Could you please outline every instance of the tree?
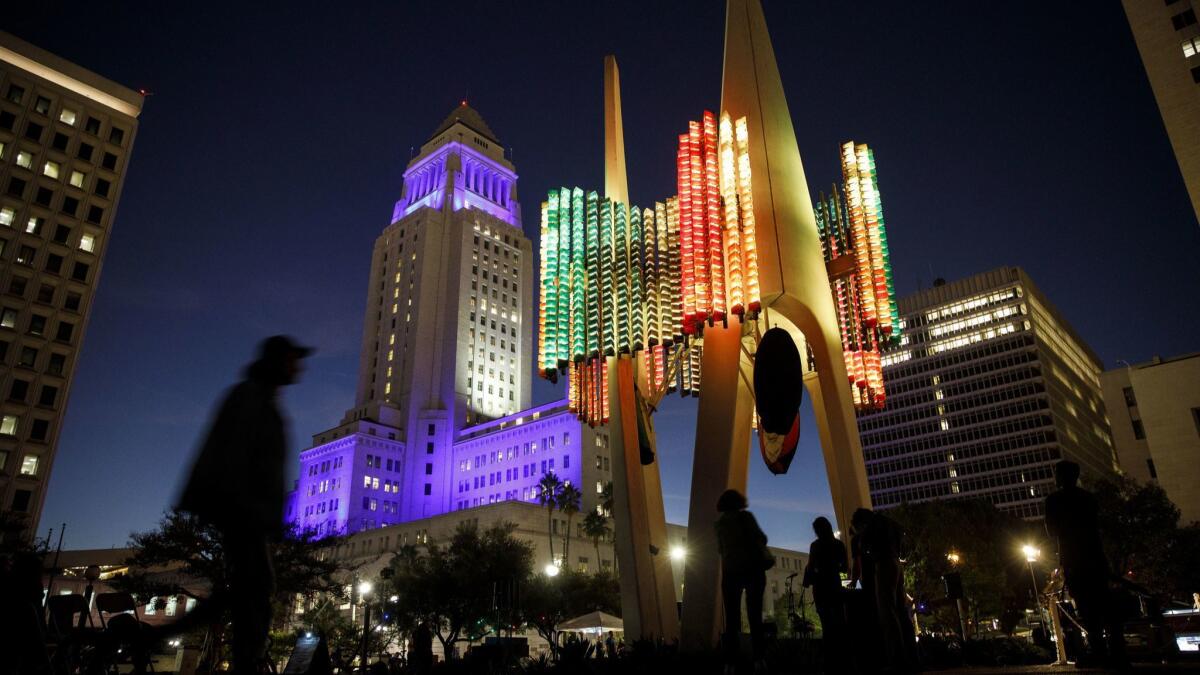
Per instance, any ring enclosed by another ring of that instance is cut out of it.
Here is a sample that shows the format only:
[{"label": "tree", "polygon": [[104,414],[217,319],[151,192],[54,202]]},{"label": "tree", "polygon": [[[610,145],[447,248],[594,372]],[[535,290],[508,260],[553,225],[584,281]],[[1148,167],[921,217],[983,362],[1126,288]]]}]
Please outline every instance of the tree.
[{"label": "tree", "polygon": [[582,532],[591,539],[595,548],[597,564],[597,570],[601,569],[601,556],[599,546],[600,541],[608,537],[611,533],[611,529],[608,524],[608,519],[599,513],[594,511],[588,513],[581,524]]},{"label": "tree", "polygon": [[[942,575],[952,571],[960,573],[965,597],[979,616],[1000,616],[1013,598],[1031,598],[1031,588],[1021,549],[1023,543],[1040,540],[1028,524],[999,510],[983,499],[957,501],[938,501],[903,505],[885,513],[903,527],[908,549],[904,568],[906,589],[918,600],[927,601],[933,614],[928,622],[953,630],[958,624],[953,603],[939,602],[945,596]],[[946,557],[951,552],[957,553],[960,561],[957,565]]]},{"label": "tree", "polygon": [[1188,600],[1200,581],[1200,530],[1194,525],[1182,528],[1178,526],[1180,513],[1157,483],[1140,484],[1123,476],[1110,480],[1099,481],[1092,486],[1099,508],[1099,524],[1102,538],[1112,571],[1153,591],[1166,593],[1179,600]]},{"label": "tree", "polygon": [[538,502],[547,508],[548,516],[548,534],[551,562],[554,562],[553,545],[553,513],[558,504],[558,493],[562,486],[561,480],[552,471],[544,474],[538,483]]},{"label": "tree", "polygon": [[430,544],[423,553],[412,547],[405,547],[395,554],[389,564],[393,576],[384,582],[388,595],[396,595],[397,601],[389,605],[390,621],[407,630],[425,624],[435,634],[449,659],[457,642],[476,639],[486,633],[489,622],[497,630],[506,622],[504,616],[497,616],[491,591],[527,579],[532,572],[533,550],[532,545],[514,538],[515,525],[508,523],[493,526],[481,531],[473,525],[461,524],[446,545]]},{"label": "tree", "polygon": [[603,573],[590,574],[565,569],[554,578],[539,574],[530,579],[522,596],[526,624],[534,628],[550,645],[552,652],[557,655],[558,625],[568,619],[595,611],[620,614],[620,590],[617,581],[611,576]]},{"label": "tree", "polygon": [[579,512],[581,507],[582,493],[576,486],[566,482],[560,489],[557,498],[557,508],[566,515],[566,529],[563,536],[563,560],[564,566],[570,566],[569,548],[572,522],[575,515]]},{"label": "tree", "polygon": [[[171,510],[165,514],[156,530],[131,534],[130,545],[134,551],[128,562],[131,572],[112,581],[115,588],[132,593],[140,598],[165,597],[180,595],[198,599],[209,597],[227,584],[221,536],[215,528],[185,513]],[[343,589],[338,577],[347,570],[331,553],[338,543],[338,538],[315,539],[315,531],[294,529],[285,533],[284,538],[273,546],[276,575],[276,607],[288,607],[298,594],[309,600],[319,597],[339,597]],[[185,629],[204,627],[213,635],[214,653],[220,653],[225,617],[224,607],[218,607],[207,617],[212,620],[205,627],[183,620],[178,624]]]}]

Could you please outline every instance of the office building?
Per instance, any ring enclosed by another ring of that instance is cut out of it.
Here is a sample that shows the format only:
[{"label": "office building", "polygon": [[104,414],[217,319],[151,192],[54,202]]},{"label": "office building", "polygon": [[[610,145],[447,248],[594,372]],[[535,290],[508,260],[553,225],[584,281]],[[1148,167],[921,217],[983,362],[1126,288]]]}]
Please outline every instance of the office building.
[{"label": "office building", "polygon": [[0,32],[0,365],[0,508],[29,515],[29,529],[36,532],[54,459],[68,398],[137,128],[142,99],[141,95],[6,33]]},{"label": "office building", "polygon": [[1141,482],[1156,481],[1180,510],[1182,523],[1200,521],[1200,431],[1200,353],[1168,359],[1155,358],[1147,363],[1128,365],[1105,372],[1101,379],[1104,397],[1112,427],[1112,437],[1122,471],[1129,477]]},{"label": "office building", "polygon": [[581,489],[584,511],[595,508],[597,488],[610,480],[606,429],[583,426],[562,401],[529,408],[533,362],[533,264],[531,244],[522,232],[514,166],[505,157],[499,140],[479,114],[464,102],[437,128],[405,171],[402,194],[372,253],[356,406],[348,411],[338,427],[314,435],[312,447],[301,454],[300,479],[286,518],[324,534],[357,532],[508,500],[537,501],[537,482],[549,471]]},{"label": "office building", "polygon": [[1001,268],[949,283],[942,282],[899,300],[902,339],[884,352],[883,363],[889,396],[884,410],[860,413],[859,424],[872,501],[878,509],[931,500],[981,498],[1023,519],[1042,516],[1042,499],[1053,489],[1053,463],[1064,458],[1079,462],[1086,477],[1113,476],[1115,461],[1099,380],[1103,364],[1020,268]]},{"label": "office building", "polygon": [[1197,16],[1200,5],[1196,0],[1123,0],[1124,8],[1196,215],[1200,220],[1200,23]]}]

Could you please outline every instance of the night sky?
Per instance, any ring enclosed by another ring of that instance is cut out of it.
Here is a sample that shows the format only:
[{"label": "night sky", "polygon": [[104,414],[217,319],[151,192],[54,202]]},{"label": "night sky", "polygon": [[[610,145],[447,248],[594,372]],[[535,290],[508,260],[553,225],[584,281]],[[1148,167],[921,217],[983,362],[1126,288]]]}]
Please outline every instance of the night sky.
[{"label": "night sky", "polygon": [[[371,243],[388,223],[409,156],[465,95],[514,154],[527,234],[536,239],[538,204],[548,188],[561,185],[602,188],[602,56],[615,52],[621,67],[631,198],[642,205],[673,193],[675,136],[702,110],[719,104],[724,12],[722,2],[490,2],[309,4],[113,2],[17,3],[5,10],[5,30],[123,84],[149,90],[58,450],[40,533],[67,521],[66,548],[124,546],[130,531],[151,528],[172,499],[212,406],[265,335],[286,331],[319,348],[302,383],[285,394],[297,453],[313,433],[334,426],[353,402]],[[839,179],[838,145],[849,138],[875,147],[899,293],[1001,266],[1022,265],[1108,365],[1199,350],[1200,233],[1119,2],[903,3],[767,2],[766,12],[812,192]],[[774,477],[753,457],[749,499],[774,544],[807,548],[811,518],[832,510],[810,414],[799,455],[787,477]],[[672,522],[686,522],[695,403],[672,398],[657,416],[667,514]],[[535,404],[561,396],[562,389],[537,383]]]}]

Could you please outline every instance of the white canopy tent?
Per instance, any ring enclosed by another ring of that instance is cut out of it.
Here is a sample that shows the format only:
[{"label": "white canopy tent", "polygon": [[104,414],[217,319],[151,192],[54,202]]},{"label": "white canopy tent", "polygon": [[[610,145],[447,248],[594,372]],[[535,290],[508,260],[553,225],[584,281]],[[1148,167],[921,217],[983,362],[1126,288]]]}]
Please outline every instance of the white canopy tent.
[{"label": "white canopy tent", "polygon": [[622,619],[600,611],[596,611],[565,621],[557,627],[559,631],[569,631],[590,634],[604,633],[610,631],[623,632],[624,628]]}]

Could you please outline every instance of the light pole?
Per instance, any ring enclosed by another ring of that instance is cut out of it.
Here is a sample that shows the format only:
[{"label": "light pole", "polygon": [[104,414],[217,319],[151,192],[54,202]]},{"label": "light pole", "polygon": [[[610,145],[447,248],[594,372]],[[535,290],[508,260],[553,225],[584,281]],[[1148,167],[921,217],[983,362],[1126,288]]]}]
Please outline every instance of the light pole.
[{"label": "light pole", "polygon": [[363,606],[364,626],[360,648],[360,668],[365,672],[367,664],[368,644],[370,628],[370,606],[367,600],[368,595],[373,591],[373,584],[367,580],[363,580],[358,584],[357,589],[359,596]]},{"label": "light pole", "polygon": [[952,595],[954,599],[959,620],[961,637],[964,643],[967,639],[966,620],[960,574],[958,570],[963,560],[963,556],[953,549],[945,555],[953,570],[953,578],[954,592]]},{"label": "light pole", "polygon": [[1040,558],[1040,550],[1036,547],[1030,544],[1026,544],[1021,548],[1029,568],[1036,609],[1044,631],[1045,628],[1045,618],[1040,600],[1040,596],[1033,563]]}]

